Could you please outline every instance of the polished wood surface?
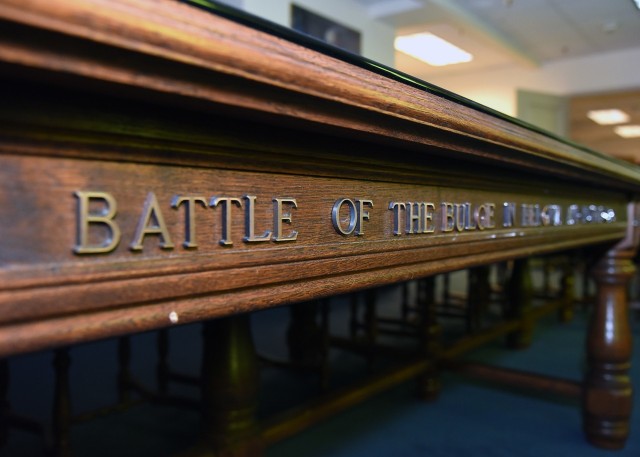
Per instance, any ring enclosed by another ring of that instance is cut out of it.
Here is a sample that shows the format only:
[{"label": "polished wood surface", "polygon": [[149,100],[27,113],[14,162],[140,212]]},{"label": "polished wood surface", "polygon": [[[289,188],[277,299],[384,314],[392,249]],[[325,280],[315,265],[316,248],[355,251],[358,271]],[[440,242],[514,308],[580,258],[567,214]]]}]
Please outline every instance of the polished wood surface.
[{"label": "polished wood surface", "polygon": [[[637,172],[612,159],[584,151],[504,121],[243,26],[170,1],[123,1],[1,2],[0,56],[6,81],[0,115],[2,119],[3,245],[4,266],[0,271],[0,303],[5,310],[0,338],[0,353],[6,354],[171,325],[171,312],[183,323],[313,298],[514,257],[620,239],[626,227],[625,206],[640,184]],[[617,223],[602,225],[543,227],[394,238],[387,206],[392,200],[501,202],[505,197],[515,202],[603,204],[616,209]],[[295,197],[299,203],[286,230],[298,230],[300,239],[290,244],[264,243],[242,244],[243,220],[232,223],[233,248],[218,245],[220,213],[196,206],[198,250],[180,247],[185,238],[184,207],[174,210],[168,205],[175,194],[256,196],[256,227],[271,230],[270,201],[275,197]],[[77,202],[72,193],[82,190],[113,192],[123,240],[113,253],[94,256],[74,255]],[[332,202],[344,197],[373,199],[375,207],[363,238],[342,237],[331,228],[330,214]],[[144,202],[151,191],[157,196],[175,249],[162,249],[157,237],[147,237],[143,252],[128,251]]]}]

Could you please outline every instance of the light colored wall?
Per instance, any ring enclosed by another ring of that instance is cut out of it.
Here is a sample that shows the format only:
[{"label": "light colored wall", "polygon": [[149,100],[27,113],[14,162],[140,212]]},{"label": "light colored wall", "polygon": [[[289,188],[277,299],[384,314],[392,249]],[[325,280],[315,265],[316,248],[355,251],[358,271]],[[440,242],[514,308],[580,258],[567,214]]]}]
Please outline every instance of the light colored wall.
[{"label": "light colored wall", "polygon": [[369,18],[365,9],[358,4],[349,0],[298,0],[294,1],[288,0],[243,0],[242,5],[244,10],[248,12],[264,18],[281,25],[290,26],[291,20],[291,4],[293,3],[317,14],[359,31],[361,34],[362,54],[366,57],[383,64],[390,66],[394,66],[394,57],[393,42],[395,35],[393,27]]},{"label": "light colored wall", "polygon": [[640,87],[640,48],[633,48],[625,50],[559,61],[546,64],[538,68],[529,69],[516,66],[502,67],[486,71],[429,79],[430,82],[510,115],[515,115],[517,111],[517,90],[521,89],[565,96],[587,93],[621,90]]}]

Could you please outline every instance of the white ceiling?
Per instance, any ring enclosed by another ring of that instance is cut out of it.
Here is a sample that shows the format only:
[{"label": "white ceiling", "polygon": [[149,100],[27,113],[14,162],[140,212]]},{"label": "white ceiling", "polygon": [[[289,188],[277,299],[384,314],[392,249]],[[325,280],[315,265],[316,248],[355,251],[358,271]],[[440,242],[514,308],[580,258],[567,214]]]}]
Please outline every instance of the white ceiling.
[{"label": "white ceiling", "polygon": [[551,61],[640,46],[640,12],[634,5],[632,0],[354,0],[367,9],[369,16],[388,23],[395,28],[398,35],[426,31],[437,34],[475,55],[471,63],[440,67],[431,67],[402,53],[396,54],[396,65],[400,70],[419,76],[440,76],[463,71],[467,72],[514,63],[535,67]]}]

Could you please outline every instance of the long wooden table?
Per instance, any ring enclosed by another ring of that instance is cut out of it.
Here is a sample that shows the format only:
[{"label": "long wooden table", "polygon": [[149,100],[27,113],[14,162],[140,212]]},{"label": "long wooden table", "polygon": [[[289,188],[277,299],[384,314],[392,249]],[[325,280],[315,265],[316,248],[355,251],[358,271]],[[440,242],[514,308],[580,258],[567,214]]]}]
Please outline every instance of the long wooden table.
[{"label": "long wooden table", "polygon": [[[249,337],[247,312],[505,260],[589,246],[602,254],[594,270],[599,292],[588,338],[589,367],[583,383],[584,428],[590,442],[615,449],[624,446],[631,407],[631,386],[628,375],[631,344],[625,290],[637,244],[639,169],[560,139],[371,62],[295,43],[275,27],[271,34],[191,5],[168,0],[1,0],[0,5],[0,74],[2,78],[0,118],[0,355],[5,356],[209,319],[217,339],[209,351]],[[233,413],[252,402],[255,391],[248,387],[242,400],[211,420],[213,446],[227,447]],[[243,344],[250,386],[255,374],[251,344]],[[235,363],[224,353],[212,356],[212,367]],[[233,385],[232,372],[227,381],[215,380],[219,392]],[[215,411],[224,400],[213,394],[207,400]]]}]

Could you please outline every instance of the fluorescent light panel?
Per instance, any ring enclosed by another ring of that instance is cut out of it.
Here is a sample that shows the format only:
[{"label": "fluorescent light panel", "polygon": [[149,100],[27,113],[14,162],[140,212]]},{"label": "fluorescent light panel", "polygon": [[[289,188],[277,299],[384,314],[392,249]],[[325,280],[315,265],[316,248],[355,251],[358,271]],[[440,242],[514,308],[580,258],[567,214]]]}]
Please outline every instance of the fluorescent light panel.
[{"label": "fluorescent light panel", "polygon": [[433,66],[442,66],[460,63],[469,62],[474,58],[471,54],[443,39],[430,33],[419,33],[410,35],[400,36],[396,37],[394,44],[396,50],[400,51],[427,63]]},{"label": "fluorescent light panel", "polygon": [[618,126],[614,128],[615,133],[624,138],[636,138],[640,137],[640,125],[626,125],[622,126]]},{"label": "fluorescent light panel", "polygon": [[617,109],[607,109],[605,110],[592,110],[587,112],[587,117],[588,117],[595,122],[601,125],[611,125],[625,123],[629,121],[629,115],[622,111]]}]

